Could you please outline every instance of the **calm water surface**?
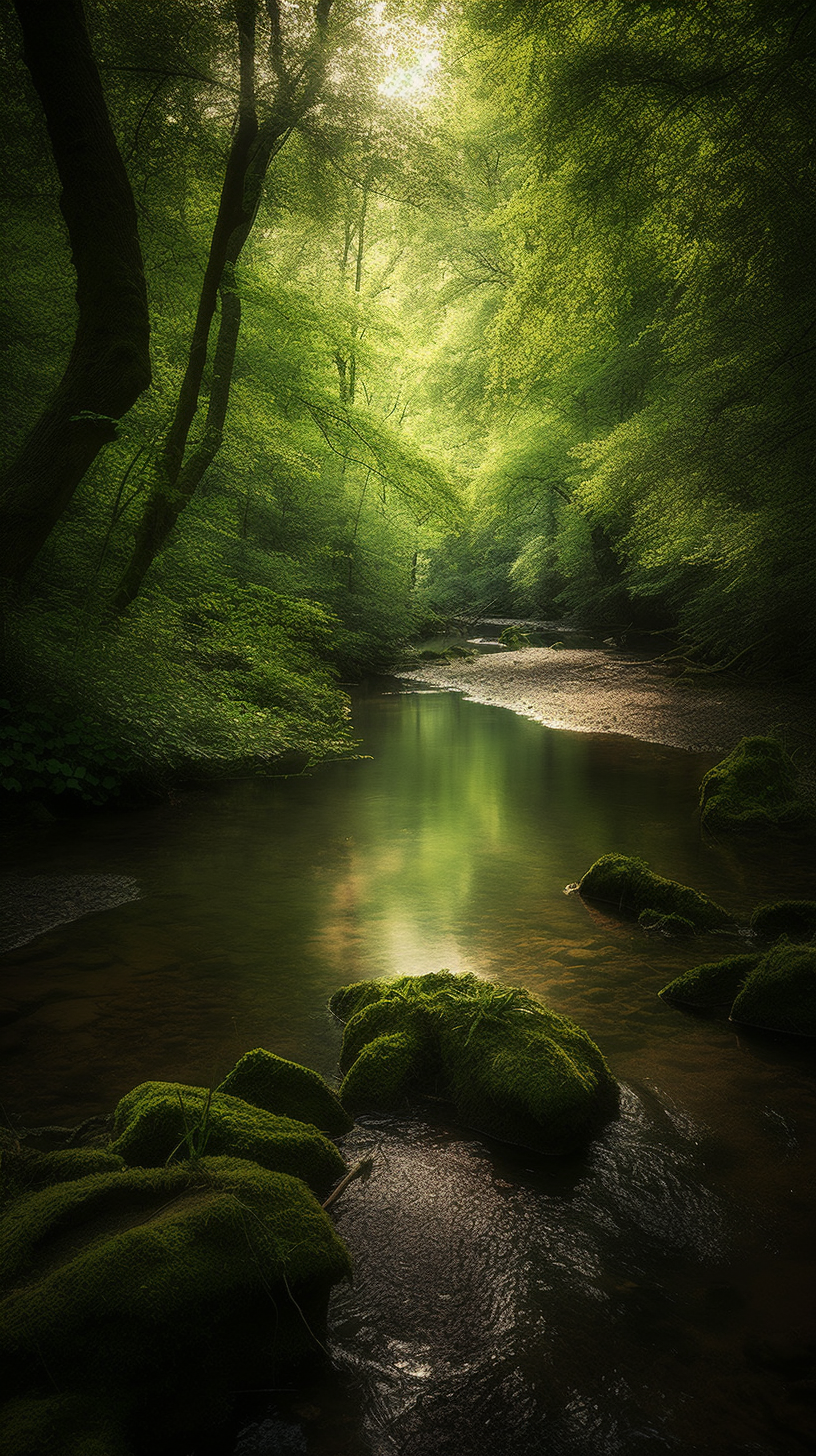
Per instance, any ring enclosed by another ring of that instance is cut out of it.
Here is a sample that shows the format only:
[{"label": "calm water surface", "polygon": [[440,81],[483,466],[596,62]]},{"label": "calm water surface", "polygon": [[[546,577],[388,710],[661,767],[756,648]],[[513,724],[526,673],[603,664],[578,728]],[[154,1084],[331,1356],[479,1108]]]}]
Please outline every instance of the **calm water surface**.
[{"label": "calm water surface", "polygon": [[799,844],[764,851],[701,841],[695,809],[697,783],[713,758],[612,737],[562,733],[446,693],[403,692],[395,681],[357,696],[354,719],[368,758],[329,766],[312,779],[237,782],[154,811],[47,826],[7,848],[1,869],[23,876],[121,876],[138,881],[142,898],[72,922],[3,957],[4,1106],[26,1123],[74,1119],[108,1109],[133,1084],[152,1077],[215,1085],[242,1051],[260,1044],[334,1074],[340,1035],[324,1008],[331,991],[349,979],[448,968],[525,985],[590,1031],[625,1087],[622,1115],[580,1160],[546,1163],[444,1125],[365,1119],[343,1144],[348,1159],[375,1147],[376,1173],[344,1194],[336,1219],[355,1256],[355,1281],[332,1300],[336,1379],[287,1398],[239,1436],[236,1456],[305,1450],[328,1456],[600,1455],[666,1451],[778,1456],[816,1450],[814,1216],[816,1104],[811,1047],[683,1014],[657,1000],[656,990],[685,967],[739,950],[737,937],[700,937],[691,945],[666,943],[562,893],[604,851],[642,854],[657,871],[707,891],[744,920],[761,900],[816,896],[811,849]]}]

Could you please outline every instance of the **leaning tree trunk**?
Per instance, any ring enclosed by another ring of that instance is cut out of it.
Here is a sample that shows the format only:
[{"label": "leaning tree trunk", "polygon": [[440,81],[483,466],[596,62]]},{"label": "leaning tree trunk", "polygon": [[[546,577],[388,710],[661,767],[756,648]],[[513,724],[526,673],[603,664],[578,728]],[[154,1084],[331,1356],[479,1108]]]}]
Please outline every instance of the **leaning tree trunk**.
[{"label": "leaning tree trunk", "polygon": [[[258,124],[255,88],[255,0],[232,0],[239,41],[239,106],[189,352],[174,419],[159,453],[150,494],[136,532],[132,554],[114,595],[113,609],[120,613],[134,600],[149,569],[188,504],[221,443],[240,321],[240,307],[234,281],[234,270],[256,218],[269,165],[288,139],[293,129],[318,100],[326,68],[326,25],[333,0],[320,0],[315,9],[316,34],[308,54],[294,77],[285,70],[280,33],[280,8],[276,0],[266,0],[272,27],[270,55],[278,84],[277,96],[267,119]],[[202,441],[189,460],[185,461],[190,431],[198,410],[209,340],[219,289],[222,297],[222,317],[215,362],[214,391]],[[230,275],[230,286],[221,290],[225,272]]]},{"label": "leaning tree trunk", "polygon": [[14,0],[24,38],[24,58],[41,101],[62,188],[60,206],[67,228],[76,276],[76,293],[79,315],[71,354],[60,383],[0,483],[0,578],[22,578],[70,501],[79,482],[103,446],[116,438],[116,424],[150,383],[149,312],[133,195],[111,126],[84,19],[81,0]]}]

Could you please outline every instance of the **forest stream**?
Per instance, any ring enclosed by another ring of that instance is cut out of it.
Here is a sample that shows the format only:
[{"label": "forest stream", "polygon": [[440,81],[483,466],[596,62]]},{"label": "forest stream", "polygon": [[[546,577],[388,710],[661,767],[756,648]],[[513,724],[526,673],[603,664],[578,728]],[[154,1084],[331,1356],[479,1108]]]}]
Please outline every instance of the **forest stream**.
[{"label": "forest stream", "polygon": [[[707,891],[744,922],[758,902],[813,895],[812,871],[796,842],[768,849],[702,839],[695,807],[700,777],[717,757],[615,735],[552,730],[515,713],[391,678],[354,693],[354,722],[364,755],[299,779],[234,781],[155,809],[53,822],[4,847],[3,870],[17,893],[74,895],[76,918],[3,955],[7,1114],[27,1125],[71,1121],[109,1110],[126,1090],[148,1077],[215,1086],[242,1051],[260,1044],[335,1077],[340,1035],[325,1006],[334,988],[360,978],[448,968],[525,986],[580,1023],[598,1043],[624,1088],[621,1114],[578,1160],[549,1160],[485,1140],[447,1122],[362,1118],[340,1145],[348,1163],[374,1151],[372,1176],[349,1186],[334,1212],[352,1254],[355,1280],[334,1292],[329,1330],[334,1374],[303,1390],[248,1394],[240,1429],[218,1452],[246,1456],[302,1451],[327,1456],[628,1456],[661,1451],[788,1456],[812,1450],[816,1289],[812,1232],[816,1107],[811,1046],[683,1013],[657,999],[657,990],[686,967],[740,949],[736,936],[667,942],[563,892],[607,849],[644,856],[656,871]],[[80,913],[96,886],[107,908]]]}]

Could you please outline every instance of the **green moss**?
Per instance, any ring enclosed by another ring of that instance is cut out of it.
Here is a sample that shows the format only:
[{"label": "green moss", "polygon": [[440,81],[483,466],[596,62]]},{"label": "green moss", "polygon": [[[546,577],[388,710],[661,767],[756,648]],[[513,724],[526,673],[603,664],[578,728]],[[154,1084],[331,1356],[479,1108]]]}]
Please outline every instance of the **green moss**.
[{"label": "green moss", "polygon": [[799,825],[807,819],[807,808],[798,793],[796,772],[791,759],[775,739],[763,737],[749,737],[741,740],[730,754],[708,772],[702,780],[700,792],[701,819],[704,826],[713,831],[758,831]]},{"label": "green moss", "polygon": [[121,1417],[90,1397],[61,1394],[42,1396],[31,1396],[10,1401],[0,1408],[0,1448],[5,1456],[132,1456],[133,1448],[122,1426]]},{"label": "green moss", "polygon": [[646,930],[660,933],[667,937],[673,937],[691,935],[695,933],[695,927],[692,921],[680,915],[668,914],[663,914],[652,908],[641,911],[638,917],[639,924]]},{"label": "green moss", "polygon": [[348,1131],[352,1124],[337,1095],[316,1071],[279,1057],[261,1048],[246,1052],[219,1086],[218,1091],[243,1100],[266,1111],[309,1123],[329,1135],[338,1136]]},{"label": "green moss", "polygon": [[11,1137],[6,1137],[2,1145],[2,1163],[0,1167],[0,1204],[27,1191],[88,1176],[94,1173],[120,1170],[123,1166],[122,1158],[104,1149],[90,1148],[70,1148],[46,1153],[30,1148]]},{"label": "green moss", "polygon": [[799,939],[808,938],[816,934],[816,901],[793,900],[771,903],[758,907],[753,913],[750,924],[752,932],[762,938],[771,940],[786,936]]},{"label": "green moss", "polygon": [[[330,1285],[349,1272],[348,1257],[328,1218],[302,1181],[237,1159],[205,1158],[160,1169],[125,1169],[51,1187],[20,1198],[7,1209],[0,1224],[0,1354],[5,1368],[7,1392],[33,1397],[57,1387],[82,1397],[102,1389],[136,1423],[149,1418],[156,1432],[197,1429],[225,1415],[233,1388],[268,1382],[271,1370],[312,1349],[323,1331]],[[19,1406],[12,1414],[19,1428],[24,1413]]]},{"label": "green moss", "polygon": [[493,1136],[550,1153],[566,1153],[582,1143],[617,1110],[618,1088],[598,1048],[576,1024],[550,1011],[525,990],[494,985],[473,977],[444,973],[371,983],[364,995],[357,986],[332,999],[348,1013],[340,1065],[348,1071],[340,1093],[356,1107],[391,1109],[410,1093],[430,1093],[450,1098],[463,1122]]},{"label": "green moss", "polygon": [[116,1109],[112,1150],[130,1165],[155,1166],[193,1154],[226,1155],[249,1159],[268,1169],[302,1178],[316,1192],[323,1196],[346,1169],[338,1149],[313,1125],[270,1113],[224,1093],[169,1083],[144,1083],[123,1098]]},{"label": "green moss", "polygon": [[743,985],[731,1008],[731,1020],[763,1029],[816,1037],[816,947],[795,946],[783,940],[762,958]]},{"label": "green moss", "polygon": [[759,956],[754,955],[742,955],[696,966],[671,982],[658,993],[664,1000],[681,1005],[703,1009],[711,1009],[730,1006],[746,978],[758,963]]},{"label": "green moss", "polygon": [[610,852],[600,857],[585,874],[578,885],[578,891],[583,896],[611,903],[621,910],[636,914],[647,910],[662,916],[676,916],[690,922],[696,932],[732,928],[733,921],[726,911],[706,896],[691,888],[654,874],[643,860]]}]

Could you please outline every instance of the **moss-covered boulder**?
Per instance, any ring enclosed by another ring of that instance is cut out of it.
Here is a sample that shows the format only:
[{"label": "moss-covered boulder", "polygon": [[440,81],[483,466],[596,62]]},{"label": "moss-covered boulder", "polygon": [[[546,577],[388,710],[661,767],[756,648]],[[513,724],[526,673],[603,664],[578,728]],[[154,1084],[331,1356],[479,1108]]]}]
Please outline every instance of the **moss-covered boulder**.
[{"label": "moss-covered boulder", "polygon": [[248,1159],[267,1169],[302,1178],[317,1195],[324,1196],[346,1169],[338,1149],[314,1125],[275,1115],[228,1094],[179,1084],[148,1082],[136,1087],[120,1101],[115,1112],[113,1152],[121,1156],[129,1166],[151,1167],[205,1153],[211,1156],[225,1155]]},{"label": "moss-covered boulder", "polygon": [[88,1395],[50,1393],[12,1399],[0,1407],[0,1449],[4,1456],[133,1456],[134,1448],[125,1427],[127,1412]]},{"label": "moss-covered boulder", "polygon": [[244,1054],[217,1090],[272,1113],[309,1123],[330,1136],[339,1136],[349,1130],[352,1124],[337,1095],[316,1071],[280,1057],[259,1047]]},{"label": "moss-covered boulder", "polygon": [[707,829],[717,832],[749,832],[800,826],[808,818],[808,810],[798,791],[796,771],[791,759],[776,739],[765,737],[746,737],[730,753],[703,777],[700,792],[701,821]]},{"label": "moss-covered boulder", "polygon": [[760,956],[751,954],[735,956],[696,966],[673,980],[658,993],[662,999],[675,1004],[703,1010],[708,1009],[729,1008],[747,977],[759,962]]},{"label": "moss-covered boulder", "polygon": [[695,925],[691,920],[683,916],[674,914],[662,914],[653,908],[649,908],[641,911],[638,917],[638,923],[648,932],[661,934],[668,938],[687,936],[695,934]]},{"label": "moss-covered boulder", "polygon": [[554,1014],[526,990],[497,986],[472,976],[444,973],[363,983],[342,988],[331,1000],[332,1011],[346,1024],[340,1065],[345,1074],[340,1097],[352,1111],[392,1110],[413,1096],[428,1094],[449,1099],[465,1124],[495,1137],[550,1153],[568,1153],[582,1144],[618,1110],[618,1087],[599,1050],[583,1030],[567,1018]]},{"label": "moss-covered boulder", "polygon": [[[329,1287],[349,1272],[348,1256],[325,1213],[302,1181],[237,1159],[207,1157],[163,1168],[126,1168],[59,1184],[20,1197],[7,1207],[0,1222],[0,1348],[8,1406],[1,1417],[9,1449],[17,1456],[43,1456],[44,1452],[112,1453],[127,1449],[126,1433],[139,1432],[138,1449],[154,1449],[148,1437],[197,1430],[226,1415],[234,1388],[269,1383],[271,1372],[312,1350],[325,1329]],[[101,1390],[110,1404],[102,1414],[93,1402]],[[63,1404],[46,1401],[57,1390]]]},{"label": "moss-covered boulder", "polygon": [[808,939],[816,935],[816,901],[798,900],[789,900],[771,903],[760,906],[753,913],[750,924],[751,931],[761,939],[774,940],[786,936],[793,939]]},{"label": "moss-covered boulder", "polygon": [[653,915],[678,917],[689,922],[695,931],[709,931],[733,928],[734,921],[723,908],[706,896],[689,887],[654,874],[644,860],[615,853],[609,853],[599,857],[584,875],[577,887],[580,896],[612,904],[620,910],[636,915],[649,910]]},{"label": "moss-covered boulder", "polygon": [[119,1171],[124,1165],[123,1158],[109,1151],[99,1148],[68,1148],[50,1152],[42,1152],[31,1148],[6,1133],[0,1140],[0,1205],[21,1194],[59,1183],[76,1180],[97,1173]]},{"label": "moss-covered boulder", "polygon": [[816,1036],[816,947],[795,945],[782,941],[761,958],[742,986],[731,1007],[731,1019],[745,1025],[804,1036]]}]

